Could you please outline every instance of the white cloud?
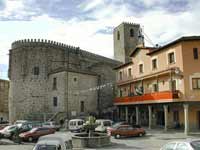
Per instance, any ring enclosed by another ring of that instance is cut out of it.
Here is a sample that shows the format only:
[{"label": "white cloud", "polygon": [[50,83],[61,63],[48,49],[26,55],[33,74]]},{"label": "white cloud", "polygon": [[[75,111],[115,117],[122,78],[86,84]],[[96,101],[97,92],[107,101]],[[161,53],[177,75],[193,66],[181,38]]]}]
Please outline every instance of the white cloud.
[{"label": "white cloud", "polygon": [[18,13],[22,11],[21,10],[24,8],[23,1],[24,0],[6,0],[5,3],[6,1],[5,5],[5,9],[4,10],[0,12],[0,16],[9,16],[13,14],[13,12],[18,12],[15,14],[20,14]]},{"label": "white cloud", "polygon": [[163,4],[161,5],[167,4],[169,0],[138,0],[139,3],[142,3],[147,7],[157,6],[157,4]]},{"label": "white cloud", "polygon": [[[81,20],[74,17],[67,21],[49,17],[47,14],[40,16],[32,17],[32,21],[24,25],[20,28],[13,33],[12,39],[27,38],[44,38],[61,42],[75,46],[78,46],[82,49],[111,58],[113,57],[113,43],[112,34],[105,34],[97,32],[108,27],[114,27],[125,21],[139,23],[144,27],[144,32],[151,38],[154,43],[165,43],[183,35],[200,35],[200,22],[197,20],[200,20],[200,14],[199,12],[200,2],[195,1],[191,1],[190,6],[193,9],[189,9],[183,12],[173,13],[168,12],[164,9],[154,9],[146,11],[139,16],[135,16],[132,14],[138,13],[130,9],[130,4],[124,3],[120,5],[113,3],[106,3],[105,4],[106,0],[96,0],[89,3],[89,1],[78,6],[84,11],[91,11],[91,13],[86,15],[95,19],[93,20]],[[8,64],[8,56],[7,54],[11,44],[12,40],[8,39],[4,39],[4,37],[0,37],[0,64]],[[21,2],[17,1],[16,0],[14,4],[10,4],[11,0],[6,4],[12,7],[6,9],[3,15],[8,15],[15,11],[20,11],[20,15],[25,12]],[[147,6],[151,6],[155,4],[158,0],[149,1],[147,0],[139,0]],[[34,31],[31,27],[30,24],[35,26]],[[43,31],[47,25],[48,26],[48,30]],[[30,29],[23,32],[26,27]],[[0,15],[2,15],[1,11]]]},{"label": "white cloud", "polygon": [[90,1],[92,0],[86,0],[85,2],[81,3],[78,7],[83,9],[84,11],[88,11],[95,8],[96,7],[100,5],[104,4],[104,0],[96,0]]}]

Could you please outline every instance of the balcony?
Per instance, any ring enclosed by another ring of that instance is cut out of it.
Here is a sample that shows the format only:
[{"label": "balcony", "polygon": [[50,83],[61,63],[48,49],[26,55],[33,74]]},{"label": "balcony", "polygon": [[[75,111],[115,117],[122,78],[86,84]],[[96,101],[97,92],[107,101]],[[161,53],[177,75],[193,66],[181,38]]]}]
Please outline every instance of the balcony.
[{"label": "balcony", "polygon": [[176,74],[177,75],[182,76],[182,75],[179,68],[178,67],[174,67],[172,68],[168,68],[160,71],[154,72],[152,72],[148,74],[135,77],[131,76],[132,77],[125,77],[121,80],[117,80],[117,85],[119,86],[128,84],[144,80],[152,78],[157,78],[162,75],[168,74],[168,75],[170,78],[172,74]]},{"label": "balcony", "polygon": [[161,92],[158,92],[145,94],[140,96],[135,96],[119,97],[114,100],[114,104],[116,105],[127,104],[137,104],[154,103],[171,102],[174,100],[172,99],[178,99],[179,97],[179,91],[165,91]]}]

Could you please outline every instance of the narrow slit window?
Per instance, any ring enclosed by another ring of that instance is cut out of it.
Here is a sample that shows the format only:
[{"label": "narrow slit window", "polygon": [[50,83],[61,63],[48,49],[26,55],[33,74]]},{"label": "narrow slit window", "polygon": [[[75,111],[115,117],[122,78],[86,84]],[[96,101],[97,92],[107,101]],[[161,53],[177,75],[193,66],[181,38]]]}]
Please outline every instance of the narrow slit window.
[{"label": "narrow slit window", "polygon": [[56,90],[57,88],[57,78],[55,76],[53,79],[53,90]]},{"label": "narrow slit window", "polygon": [[57,97],[53,97],[53,106],[56,107],[58,106],[58,98]]},{"label": "narrow slit window", "polygon": [[39,67],[34,67],[33,70],[34,75],[39,75]]},{"label": "narrow slit window", "polygon": [[120,40],[120,33],[121,32],[117,31],[117,39]]},{"label": "narrow slit window", "polygon": [[132,29],[130,29],[130,37],[134,37],[134,30]]}]

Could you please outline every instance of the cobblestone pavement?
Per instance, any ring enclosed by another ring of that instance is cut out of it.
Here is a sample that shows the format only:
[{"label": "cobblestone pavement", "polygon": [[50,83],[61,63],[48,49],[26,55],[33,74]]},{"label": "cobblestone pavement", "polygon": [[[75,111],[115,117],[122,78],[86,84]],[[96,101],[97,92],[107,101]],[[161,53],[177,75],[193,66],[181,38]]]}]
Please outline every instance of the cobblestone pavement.
[{"label": "cobblestone pavement", "polygon": [[[108,149],[109,150],[151,150],[159,150],[161,146],[165,144],[170,141],[176,140],[183,140],[193,138],[197,139],[198,137],[200,140],[200,134],[198,134],[187,136],[184,135],[183,132],[171,131],[167,132],[163,132],[163,130],[147,130],[147,135],[143,137],[139,137],[125,138],[117,139],[111,138],[112,145],[111,143],[111,145],[107,147],[100,148],[98,149],[104,150]],[[34,143],[25,143],[21,145],[1,145],[2,143],[0,142],[0,150],[32,150],[34,146]],[[65,132],[70,138],[71,134],[70,132],[69,132]],[[58,132],[55,134],[63,134],[63,132]],[[14,143],[9,143],[12,144]]]}]

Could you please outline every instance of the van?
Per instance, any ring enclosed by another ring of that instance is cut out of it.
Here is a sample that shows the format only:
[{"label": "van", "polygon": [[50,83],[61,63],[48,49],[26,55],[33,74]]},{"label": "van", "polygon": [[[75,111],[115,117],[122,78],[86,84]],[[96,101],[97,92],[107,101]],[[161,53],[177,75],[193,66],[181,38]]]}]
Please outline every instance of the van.
[{"label": "van", "polygon": [[60,131],[58,130],[62,127],[58,124],[57,125],[55,121],[52,121],[48,122],[43,123],[43,125],[41,126],[54,129],[57,131]]},{"label": "van", "polygon": [[107,127],[113,126],[112,125],[113,123],[114,122],[108,119],[97,119],[96,122],[97,126],[98,125],[95,129],[96,132],[107,132]]},{"label": "van", "polygon": [[80,132],[84,130],[83,128],[85,127],[83,127],[84,121],[83,119],[73,119],[69,121],[68,127],[71,132],[75,132],[73,131],[78,132]]}]

